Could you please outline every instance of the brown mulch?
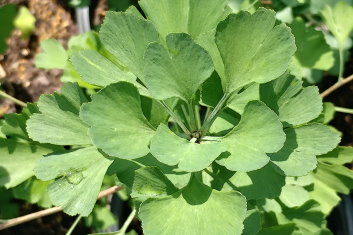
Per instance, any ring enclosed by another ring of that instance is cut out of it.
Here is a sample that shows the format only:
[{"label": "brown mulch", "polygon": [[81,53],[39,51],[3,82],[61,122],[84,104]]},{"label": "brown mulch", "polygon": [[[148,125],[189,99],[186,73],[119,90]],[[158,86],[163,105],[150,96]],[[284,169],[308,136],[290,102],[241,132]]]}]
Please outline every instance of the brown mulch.
[{"label": "brown mulch", "polygon": [[[46,93],[52,93],[60,88],[61,84],[60,79],[62,72],[58,70],[53,70],[47,71],[36,68],[34,64],[35,57],[40,51],[40,41],[52,38],[58,39],[65,46],[72,35],[76,34],[77,30],[72,18],[71,13],[61,5],[60,1],[54,0],[29,0],[25,1],[13,0],[6,0],[6,3],[21,3],[27,7],[36,19],[36,26],[35,31],[32,36],[27,39],[23,39],[20,30],[14,30],[11,36],[8,40],[8,48],[5,54],[0,57],[0,82],[7,93],[23,101],[33,102],[38,100],[39,96]],[[7,101],[0,102],[0,114],[14,112],[14,104],[9,105]]]}]

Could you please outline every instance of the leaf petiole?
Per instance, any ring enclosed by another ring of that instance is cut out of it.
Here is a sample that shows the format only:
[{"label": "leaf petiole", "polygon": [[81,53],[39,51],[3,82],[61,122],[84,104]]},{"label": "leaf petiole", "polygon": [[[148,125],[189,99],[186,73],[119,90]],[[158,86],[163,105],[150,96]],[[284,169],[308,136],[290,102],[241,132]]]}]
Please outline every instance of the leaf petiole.
[{"label": "leaf petiole", "polygon": [[82,217],[80,214],[75,220],[74,222],[66,233],[66,235],[71,235],[74,230],[80,221]]},{"label": "leaf petiole", "polygon": [[124,234],[134,218],[136,214],[136,209],[133,209],[129,216],[128,217],[119,231],[120,233],[122,232]]},{"label": "leaf petiole", "polygon": [[0,96],[4,97],[4,98],[12,101],[16,104],[20,106],[25,107],[27,106],[26,103],[23,102],[15,98],[0,90]]},{"label": "leaf petiole", "polygon": [[206,135],[209,129],[217,116],[223,109],[224,108],[227,101],[230,96],[230,93],[225,93],[219,102],[208,117],[207,118],[203,124],[201,128],[201,130],[202,136]]},{"label": "leaf petiole", "polygon": [[196,118],[193,102],[192,99],[191,101],[187,103],[188,110],[189,116],[190,127],[192,130],[196,130],[197,129]]},{"label": "leaf petiole", "polygon": [[179,126],[184,132],[185,134],[190,135],[191,135],[191,133],[182,121],[177,114],[175,114],[173,110],[163,101],[162,100],[158,102],[160,102],[160,103],[166,110],[169,114]]},{"label": "leaf petiole", "polygon": [[203,136],[205,137],[201,138],[201,141],[219,141],[223,138],[222,137],[214,136]]},{"label": "leaf petiole", "polygon": [[342,107],[337,107],[337,106],[334,108],[336,112],[346,113],[349,114],[353,114],[353,109],[346,108]]},{"label": "leaf petiole", "polygon": [[339,81],[343,80],[344,66],[344,50],[343,46],[340,46],[339,51]]},{"label": "leaf petiole", "polygon": [[195,114],[196,124],[197,129],[201,129],[201,122],[200,113],[200,109],[199,105],[194,105],[194,110]]}]

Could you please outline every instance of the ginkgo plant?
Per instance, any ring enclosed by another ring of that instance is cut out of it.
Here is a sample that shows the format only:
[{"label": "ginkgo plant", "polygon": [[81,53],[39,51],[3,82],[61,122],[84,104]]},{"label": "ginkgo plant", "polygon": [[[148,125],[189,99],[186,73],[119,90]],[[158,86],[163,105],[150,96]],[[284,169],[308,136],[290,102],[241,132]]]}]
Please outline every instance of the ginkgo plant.
[{"label": "ginkgo plant", "polygon": [[[337,188],[335,184],[341,176],[353,178],[341,165],[351,160],[349,148],[337,147],[341,134],[327,125],[327,117],[318,89],[313,86],[303,87],[303,82],[293,75],[290,66],[296,51],[295,39],[289,27],[276,21],[275,11],[262,8],[251,14],[245,11],[231,13],[226,0],[199,1],[143,0],[139,2],[147,19],[133,7],[124,12],[108,12],[98,35],[104,50],[80,50],[70,55],[70,61],[85,82],[100,89],[89,98],[76,83],[65,83],[60,93],[42,96],[26,123],[26,131],[30,139],[45,146],[43,154],[47,154],[38,161],[34,169],[36,178],[45,181],[52,181],[47,188],[52,204],[62,207],[67,214],[87,216],[91,213],[102,184],[104,175],[116,175],[132,198],[145,235],[200,234],[316,234],[327,233],[325,216],[338,201],[336,192],[348,193],[352,181]],[[333,196],[332,201],[326,202],[320,197],[319,189]]]}]

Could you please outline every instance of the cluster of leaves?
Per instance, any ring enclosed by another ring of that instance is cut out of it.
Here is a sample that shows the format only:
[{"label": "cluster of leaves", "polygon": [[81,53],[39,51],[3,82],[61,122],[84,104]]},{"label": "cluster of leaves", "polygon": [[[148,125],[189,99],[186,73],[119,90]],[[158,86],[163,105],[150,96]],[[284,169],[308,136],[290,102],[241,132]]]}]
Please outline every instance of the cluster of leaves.
[{"label": "cluster of leaves", "polygon": [[[332,53],[326,45],[312,55],[307,49],[323,42],[322,33],[307,28],[302,20],[294,20],[290,27],[277,21],[275,11],[260,8],[252,13],[243,10],[234,15],[226,0],[199,1],[143,0],[139,2],[147,20],[133,6],[125,12],[108,12],[98,35],[93,34],[95,47],[85,47],[81,40],[71,43],[67,52],[55,41],[45,41],[44,50],[57,50],[55,56],[43,54],[37,58],[37,65],[46,68],[61,68],[72,73],[81,86],[100,89],[89,98],[76,83],[66,83],[60,93],[42,96],[36,105],[30,105],[20,114],[9,114],[2,125],[1,152],[8,153],[1,156],[3,171],[0,175],[0,183],[8,188],[19,185],[34,175],[48,186],[49,198],[54,205],[61,206],[67,214],[88,216],[93,208],[105,175],[116,175],[132,197],[145,234],[331,234],[326,227],[325,217],[339,201],[337,192],[347,194],[353,186],[353,173],[342,165],[353,160],[352,148],[336,146],[341,139],[337,131],[326,125],[332,116],[330,104],[323,104],[317,88],[313,86],[303,86],[302,75],[303,68],[326,70],[333,62]],[[18,162],[25,163],[27,171],[16,172]],[[87,42],[87,35],[81,37]]]}]

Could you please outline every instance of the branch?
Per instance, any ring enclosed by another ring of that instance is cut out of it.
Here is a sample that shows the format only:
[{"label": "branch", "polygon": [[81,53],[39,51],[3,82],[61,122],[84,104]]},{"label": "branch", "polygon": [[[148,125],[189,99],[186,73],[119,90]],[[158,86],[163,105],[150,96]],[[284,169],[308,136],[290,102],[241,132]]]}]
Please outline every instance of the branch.
[{"label": "branch", "polygon": [[[0,225],[0,230],[1,230],[15,226],[32,220],[36,219],[53,214],[60,212],[63,209],[60,207],[53,207],[48,209],[47,209],[29,214],[19,217],[7,220],[7,221],[1,224]],[[114,186],[110,188],[100,192],[98,196],[97,200],[112,194],[122,189],[122,187]]]},{"label": "branch", "polygon": [[329,95],[336,90],[346,84],[352,81],[353,81],[353,74],[351,75],[346,78],[340,80],[326,90],[320,94],[322,98],[323,98]]}]

